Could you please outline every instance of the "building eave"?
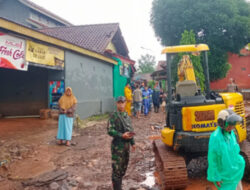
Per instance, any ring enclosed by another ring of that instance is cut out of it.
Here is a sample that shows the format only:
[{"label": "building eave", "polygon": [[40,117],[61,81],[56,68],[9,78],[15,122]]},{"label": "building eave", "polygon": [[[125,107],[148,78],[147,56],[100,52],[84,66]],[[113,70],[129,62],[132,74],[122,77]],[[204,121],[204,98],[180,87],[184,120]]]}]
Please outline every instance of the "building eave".
[{"label": "building eave", "polygon": [[117,63],[116,61],[110,58],[96,52],[85,49],[81,47],[77,46],[65,41],[58,39],[54,37],[49,36],[45,34],[32,29],[8,20],[0,17],[0,28],[22,35],[32,38],[63,48],[74,51],[75,52],[91,57],[116,65]]},{"label": "building eave", "polygon": [[120,27],[118,26],[117,32],[116,32],[120,39],[120,42],[126,52],[126,53],[129,58],[129,51],[124,38],[122,35],[122,33]]},{"label": "building eave", "polygon": [[102,53],[104,53],[109,43],[112,43],[112,40],[117,32],[119,27],[119,24],[117,23],[116,29],[112,34],[112,36],[108,39],[110,40],[107,40],[105,45],[103,46],[105,47],[102,51]]}]

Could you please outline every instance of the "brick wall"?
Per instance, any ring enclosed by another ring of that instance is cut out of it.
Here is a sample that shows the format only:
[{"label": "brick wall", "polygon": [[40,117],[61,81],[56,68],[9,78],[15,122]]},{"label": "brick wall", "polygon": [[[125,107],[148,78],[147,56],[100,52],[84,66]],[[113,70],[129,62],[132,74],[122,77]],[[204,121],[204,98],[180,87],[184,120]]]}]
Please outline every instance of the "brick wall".
[{"label": "brick wall", "polygon": [[229,60],[228,60],[231,65],[231,68],[227,75],[227,77],[221,80],[215,81],[210,83],[211,89],[214,90],[225,90],[229,81],[230,77],[231,78],[235,79],[237,86],[238,84],[239,89],[250,89],[250,51],[248,51],[244,49],[244,50],[241,51],[241,55],[240,55],[229,53]]}]

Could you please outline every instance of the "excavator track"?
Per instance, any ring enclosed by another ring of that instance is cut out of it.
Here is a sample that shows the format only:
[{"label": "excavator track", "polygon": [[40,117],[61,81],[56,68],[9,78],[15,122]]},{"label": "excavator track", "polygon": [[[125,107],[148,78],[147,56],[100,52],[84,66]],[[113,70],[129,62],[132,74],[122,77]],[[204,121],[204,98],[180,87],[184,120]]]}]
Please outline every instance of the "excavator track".
[{"label": "excavator track", "polygon": [[160,140],[155,140],[153,143],[154,150],[155,154],[156,168],[157,172],[159,173],[161,190],[168,190],[185,189],[188,183],[188,179],[187,170],[184,158],[176,153],[172,150],[164,145]]},{"label": "excavator track", "polygon": [[241,150],[241,155],[244,157],[246,165],[245,167],[244,180],[248,181],[249,183],[250,179],[250,142],[249,142],[246,140],[240,144]]}]

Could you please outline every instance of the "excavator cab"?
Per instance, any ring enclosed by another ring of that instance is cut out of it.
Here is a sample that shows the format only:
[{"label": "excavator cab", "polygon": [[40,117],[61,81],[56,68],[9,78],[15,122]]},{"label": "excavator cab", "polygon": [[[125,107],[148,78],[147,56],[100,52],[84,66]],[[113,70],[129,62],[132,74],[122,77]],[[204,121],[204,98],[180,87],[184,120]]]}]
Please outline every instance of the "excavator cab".
[{"label": "excavator cab", "polygon": [[[167,103],[166,110],[167,116],[165,128],[161,132],[161,141],[157,140],[154,143],[154,149],[156,157],[156,165],[160,173],[163,189],[175,189],[184,188],[187,183],[187,175],[186,166],[192,158],[207,155],[209,138],[211,134],[217,127],[217,116],[220,111],[224,109],[231,109],[243,118],[245,122],[245,113],[242,94],[238,93],[222,93],[218,94],[210,90],[210,84],[208,62],[208,55],[209,47],[205,44],[199,44],[197,45],[190,45],[172,46],[164,48],[162,53],[166,54],[167,66]],[[203,69],[205,76],[205,93],[199,93],[194,70],[191,60],[187,54],[193,53],[199,55],[203,54]],[[172,81],[171,64],[174,59],[174,56],[179,53],[185,53],[178,66],[178,77],[179,79],[176,85],[175,94],[172,93]],[[235,132],[238,142],[241,143],[247,138],[246,122],[237,124]],[[244,153],[246,159],[250,158],[250,153]]]},{"label": "excavator cab", "polygon": [[198,89],[195,75],[193,66],[190,58],[189,55],[183,55],[182,58],[178,64],[178,79],[179,79],[176,85],[176,94],[178,98],[179,100],[181,96],[194,96],[198,93]]}]

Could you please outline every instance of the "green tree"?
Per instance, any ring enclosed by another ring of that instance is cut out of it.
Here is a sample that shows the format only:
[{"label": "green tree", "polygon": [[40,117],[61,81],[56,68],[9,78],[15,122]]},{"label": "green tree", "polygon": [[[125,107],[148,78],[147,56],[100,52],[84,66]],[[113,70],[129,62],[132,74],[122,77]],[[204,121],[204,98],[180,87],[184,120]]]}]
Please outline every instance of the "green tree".
[{"label": "green tree", "polygon": [[148,80],[147,86],[151,88],[152,90],[154,88],[155,82],[154,80],[150,80],[149,82]]},{"label": "green tree", "polygon": [[240,49],[244,47],[250,40],[250,4],[243,0],[165,0],[154,0],[153,3],[151,17],[151,23],[155,31],[156,36],[160,38],[163,45],[178,45],[181,38],[181,34],[186,30],[193,30],[196,36],[197,43],[204,43],[208,44],[210,48],[209,63],[210,79],[213,80],[219,79],[225,77],[230,66],[227,62],[228,56],[228,52],[239,53]]},{"label": "green tree", "polygon": [[141,55],[141,57],[138,61],[139,67],[138,65],[139,69],[139,73],[151,73],[155,71],[155,69],[154,68],[156,63],[155,58],[154,56],[147,54],[145,55]]},{"label": "green tree", "polygon": [[[195,56],[189,53],[179,53],[177,57],[173,60],[173,62],[171,66],[174,80],[174,86],[178,79],[177,73],[178,65],[179,61],[181,60],[183,55],[188,54],[191,60],[193,65],[196,78],[197,82],[203,92],[205,85],[205,78],[203,68],[201,62],[201,57],[199,56]],[[180,45],[195,44],[196,44],[195,34],[194,34],[193,30],[189,31],[185,30],[181,35],[182,37],[180,41]]]}]

